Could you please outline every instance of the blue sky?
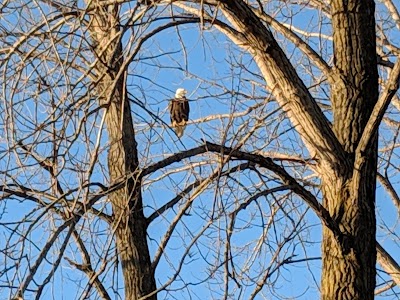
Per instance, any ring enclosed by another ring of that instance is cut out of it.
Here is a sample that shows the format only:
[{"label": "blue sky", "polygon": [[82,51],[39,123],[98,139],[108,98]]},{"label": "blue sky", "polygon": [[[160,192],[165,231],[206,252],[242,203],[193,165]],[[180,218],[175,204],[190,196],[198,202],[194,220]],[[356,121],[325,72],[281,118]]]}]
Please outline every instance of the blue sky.
[{"label": "blue sky", "polygon": [[[145,42],[137,58],[129,67],[128,90],[141,104],[132,104],[132,112],[136,124],[138,146],[142,166],[147,166],[172,154],[201,145],[201,139],[232,146],[236,144],[257,125],[257,119],[263,122],[241,148],[245,151],[309,158],[301,140],[283,113],[265,90],[265,84],[249,54],[244,53],[217,31],[209,27],[200,29],[198,25],[184,25],[163,31]],[[256,299],[316,299],[319,293],[321,225],[314,214],[295,196],[283,191],[260,198],[238,214],[234,233],[231,238],[233,259],[239,284],[231,280],[228,299],[247,299],[254,289],[251,285],[268,267],[275,268],[269,262],[284,239],[291,239],[292,244],[283,246],[279,256],[280,261],[293,254],[292,260],[311,259],[297,264],[286,264],[272,275],[273,288],[267,284]],[[226,275],[225,268],[216,268],[223,260],[230,221],[229,212],[256,193],[280,186],[279,180],[267,170],[253,171],[245,170],[221,178],[212,184],[193,201],[193,206],[177,225],[157,270],[157,282],[160,287],[173,276],[177,268],[181,268],[179,275],[169,289],[160,293],[159,299],[222,299],[224,287],[221,283]],[[78,127],[78,120],[88,111],[95,109],[96,101],[89,102],[72,116],[63,115],[63,110],[86,92],[87,79],[74,87],[79,78],[70,67],[62,69],[53,62],[34,61],[41,75],[50,72],[54,75],[46,79],[52,83],[61,83],[55,90],[34,96],[38,86],[8,75],[12,68],[8,69],[2,92],[2,104],[12,100],[15,108],[21,114],[16,118],[18,126],[18,138],[42,143],[34,149],[44,157],[51,154],[50,125],[43,130],[32,127],[29,123],[44,122],[49,116],[51,98],[57,103],[65,101],[57,110],[61,116],[55,124],[60,131],[66,125],[68,139],[60,145],[66,164],[60,176],[64,189],[77,187],[82,179],[79,168],[86,169],[100,139],[99,157],[90,180],[107,183],[107,135],[105,130],[100,131],[102,112],[92,114],[76,140],[71,137]],[[205,154],[168,167],[147,177],[143,190],[145,213],[149,214],[171,199],[188,185],[216,171],[223,164],[218,156]],[[110,230],[93,215],[81,220],[79,231],[99,269],[102,257],[109,260],[106,274],[100,277],[110,291],[113,284],[118,288],[110,294],[117,299],[123,294],[120,269],[114,269],[115,250],[108,237]],[[378,240],[400,262],[398,247],[398,214],[382,187],[377,187]],[[2,176],[10,184],[10,178],[17,178],[22,185],[31,180],[33,186],[50,192],[48,175],[40,171],[33,159],[23,155],[18,155],[24,165],[33,165],[23,170],[18,168],[17,154],[6,146],[6,135],[2,135],[2,154],[1,170],[14,166],[14,171]],[[78,299],[87,281],[86,277],[63,260],[57,274],[44,292],[43,299]],[[179,86],[189,90],[192,123],[187,126],[184,137],[179,141],[171,129],[164,124],[169,124],[168,101]],[[330,35],[328,20],[324,19],[320,27],[322,16],[311,11],[296,9],[293,13],[271,2],[267,9],[283,23],[293,19],[292,26]],[[321,75],[297,49],[277,33],[276,37],[308,87],[317,83]],[[10,236],[10,231],[4,223],[16,221],[27,216],[32,219],[39,216],[42,210],[27,215],[38,206],[29,202],[10,199],[2,203],[2,236]],[[41,218],[26,244],[25,252],[35,259],[49,237],[62,223],[60,219]],[[160,241],[181,207],[185,204],[186,199],[153,222],[148,231],[150,250],[155,255]],[[292,175],[300,180],[321,199],[317,180],[306,166],[278,160]],[[397,186],[397,147],[383,153],[380,165]],[[313,48],[329,61],[332,48],[331,41],[316,37],[308,39]],[[397,128],[384,123],[381,130],[382,136],[381,148],[388,142],[397,144]],[[74,58],[73,52],[60,46],[54,48],[49,44],[39,48],[54,55],[56,48],[61,57]],[[322,84],[311,91],[323,103],[327,103],[328,85]],[[66,257],[80,262],[80,256],[72,239],[66,250]],[[61,30],[60,34],[75,48],[80,42],[85,47],[88,43],[79,36],[72,38]],[[29,77],[34,68],[29,64],[22,73],[28,82],[34,81],[36,74]],[[48,259],[39,272],[46,276],[54,259]],[[10,91],[13,85],[24,87],[24,91],[11,96]],[[54,256],[61,247],[63,232],[52,249]],[[103,199],[96,207],[109,213],[109,208]],[[0,297],[7,298],[11,290],[0,287]],[[128,30],[123,40],[124,45],[129,45],[132,32]],[[77,191],[71,195],[79,199],[84,199],[86,191]],[[386,35],[390,38],[398,36],[398,31],[389,28]],[[398,121],[398,111],[391,107],[391,120]],[[222,167],[223,171],[242,162],[232,161]],[[125,6],[121,14],[128,17],[130,4]],[[9,280],[12,272],[3,276],[1,284]],[[292,236],[294,227],[301,229],[299,235]],[[72,94],[68,94],[67,82],[73,87]],[[16,54],[12,62],[18,64],[20,58]],[[384,299],[397,299],[398,295],[393,294]],[[15,14],[8,17],[11,22],[17,18]],[[26,27],[30,25],[20,22],[16,26]],[[136,28],[132,31],[140,37],[140,30]],[[244,113],[253,105],[255,110]],[[21,269],[28,266],[24,259]],[[27,299],[35,299],[32,295],[27,294]],[[230,118],[235,113],[244,115]],[[7,126],[3,118],[1,126]],[[389,156],[391,164],[385,163]],[[36,46],[37,40],[29,43]],[[15,234],[14,242],[20,238]],[[176,168],[183,169],[175,174]],[[1,241],[0,248],[6,247]],[[26,222],[25,230],[31,222]]]}]

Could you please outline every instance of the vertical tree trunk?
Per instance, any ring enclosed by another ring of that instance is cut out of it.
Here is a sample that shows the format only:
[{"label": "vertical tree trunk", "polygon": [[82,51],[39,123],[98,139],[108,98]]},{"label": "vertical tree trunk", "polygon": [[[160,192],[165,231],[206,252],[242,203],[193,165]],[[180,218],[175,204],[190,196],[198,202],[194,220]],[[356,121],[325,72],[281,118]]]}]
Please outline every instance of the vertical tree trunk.
[{"label": "vertical tree trunk", "polygon": [[338,178],[323,178],[324,204],[332,216],[338,223],[342,231],[349,237],[347,249],[337,244],[331,232],[324,227],[323,234],[323,254],[322,299],[328,300],[353,299],[374,299],[376,256],[375,234],[376,230],[375,211],[375,199],[377,152],[377,136],[375,136],[374,146],[365,153],[361,153],[356,156],[365,159],[365,164],[355,161],[357,147],[363,131],[378,98],[378,75],[376,62],[375,25],[374,13],[375,5],[373,0],[333,0],[331,4],[334,47],[334,70],[337,79],[336,84],[332,86],[332,101],[334,116],[334,131],[348,156],[347,161],[343,162],[341,170],[337,170]]},{"label": "vertical tree trunk", "polygon": [[375,5],[373,0],[331,0],[335,61],[333,69],[328,71],[331,84],[331,93],[334,116],[333,131],[308,91],[270,32],[244,1],[236,0],[221,0],[220,8],[228,19],[242,35],[234,34],[223,28],[237,44],[241,45],[251,53],[282,108],[286,110],[290,119],[305,142],[310,152],[318,159],[324,194],[324,205],[337,223],[345,237],[334,237],[332,232],[325,227],[323,231],[323,251],[322,300],[345,300],[370,299],[374,298],[376,253],[375,236],[376,229],[375,216],[375,196],[377,153],[377,133],[374,138],[372,147],[363,153],[356,152],[365,126],[378,99],[378,75],[376,62],[375,25],[374,13]]},{"label": "vertical tree trunk", "polygon": [[[99,7],[92,12],[90,31],[95,53],[99,60],[96,66],[96,70],[99,82],[96,88],[101,104],[107,106],[106,123],[110,146],[108,157],[108,165],[111,182],[122,180],[129,174],[134,174],[127,179],[124,187],[110,194],[108,199],[112,204],[117,247],[121,262],[125,289],[125,299],[132,300],[145,296],[156,290],[156,285],[147,242],[147,224],[143,212],[141,189],[141,182],[138,178],[139,168],[137,149],[131,111],[126,89],[124,76],[116,78],[123,61],[123,56],[118,27],[118,6],[110,5],[105,7]],[[157,299],[156,295],[152,295],[146,299]],[[97,0],[93,5],[102,5]]]}]

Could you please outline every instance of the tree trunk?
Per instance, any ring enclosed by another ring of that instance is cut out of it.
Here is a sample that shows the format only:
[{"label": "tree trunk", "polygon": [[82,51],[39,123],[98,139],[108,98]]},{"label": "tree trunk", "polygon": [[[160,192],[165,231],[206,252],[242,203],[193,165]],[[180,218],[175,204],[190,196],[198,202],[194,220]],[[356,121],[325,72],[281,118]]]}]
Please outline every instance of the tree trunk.
[{"label": "tree trunk", "polygon": [[323,252],[322,299],[330,300],[347,299],[374,299],[376,253],[375,234],[376,230],[375,211],[375,199],[377,152],[377,133],[374,138],[373,146],[364,153],[356,153],[364,128],[378,99],[378,75],[376,62],[375,25],[374,13],[375,7],[374,1],[342,0],[331,1],[334,48],[334,71],[338,80],[332,87],[332,101],[334,116],[333,130],[348,156],[341,169],[337,171],[338,178],[323,177],[324,205],[339,225],[342,231],[349,237],[347,246],[338,245],[331,231],[324,228],[323,233]]},{"label": "tree trunk", "polygon": [[220,7],[225,16],[240,34],[234,33],[225,28],[220,28],[233,40],[251,53],[280,105],[286,112],[307,146],[310,154],[318,160],[324,194],[324,205],[340,228],[344,236],[334,237],[332,231],[324,227],[323,234],[323,247],[322,300],[339,300],[374,299],[376,250],[375,239],[376,226],[375,219],[375,196],[377,153],[377,133],[373,139],[372,147],[362,153],[357,153],[357,148],[365,126],[378,99],[378,76],[376,60],[375,27],[374,13],[375,5],[373,0],[335,0],[331,1],[335,59],[334,68],[325,71],[331,84],[332,105],[334,116],[333,132],[330,125],[268,29],[244,1],[236,0],[220,0]]},{"label": "tree trunk", "polygon": [[[116,238],[116,244],[121,262],[124,279],[125,299],[132,300],[141,298],[155,291],[156,285],[147,242],[147,223],[143,213],[143,208],[141,190],[141,182],[138,176],[140,172],[138,160],[137,147],[130,106],[125,85],[125,76],[116,77],[120,71],[123,60],[122,46],[120,40],[120,32],[118,28],[118,6],[111,5],[106,7],[100,7],[94,10],[91,20],[90,32],[94,46],[94,50],[99,60],[95,69],[98,82],[96,89],[101,105],[105,106],[107,110],[105,122],[107,127],[110,146],[108,157],[108,165],[111,183],[127,178],[124,187],[117,190],[109,195],[109,200],[112,205]],[[155,294],[145,299],[157,299]],[[129,173],[134,175],[125,178]],[[94,4],[100,5],[101,1]]]}]

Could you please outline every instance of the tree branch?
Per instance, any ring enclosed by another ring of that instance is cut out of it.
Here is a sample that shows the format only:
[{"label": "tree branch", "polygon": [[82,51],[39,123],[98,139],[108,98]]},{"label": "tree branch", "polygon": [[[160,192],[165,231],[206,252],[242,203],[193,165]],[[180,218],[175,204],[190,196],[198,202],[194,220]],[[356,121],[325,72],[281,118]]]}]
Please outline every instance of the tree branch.
[{"label": "tree branch", "polygon": [[65,260],[67,260],[69,264],[77,269],[82,272],[85,273],[88,278],[90,286],[94,285],[102,299],[109,300],[111,299],[107,291],[102,283],[98,277],[99,277],[100,272],[95,272],[92,267],[90,263],[89,264],[83,263],[85,264],[79,264],[75,262],[67,257],[65,257]]},{"label": "tree branch", "polygon": [[[248,161],[256,164],[273,172],[278,175],[284,184],[291,187],[292,191],[294,192],[304,200],[317,215],[327,228],[329,228],[335,235],[339,243],[344,244],[346,238],[328,212],[309,191],[305,189],[291,176],[280,166],[274,163],[272,159],[258,154],[252,154],[228,147],[211,143],[206,141],[204,145],[178,153],[169,157],[142,170],[141,176],[148,175],[153,172],[167,166],[180,161],[186,158],[201,154],[207,152],[213,152],[218,153],[239,159]],[[154,218],[151,215],[150,218]]]},{"label": "tree branch", "polygon": [[253,8],[253,12],[262,20],[268,24],[277,31],[282,34],[300,50],[310,58],[314,63],[324,74],[332,82],[332,74],[330,66],[324,61],[320,55],[306,43],[294,32],[287,27],[282,24],[269,15],[264,12],[261,12]]},{"label": "tree branch", "polygon": [[400,287],[400,267],[397,263],[386,251],[378,242],[376,242],[377,254],[377,258],[378,262],[391,277],[396,284]]},{"label": "tree branch", "polygon": [[400,56],[392,69],[389,78],[384,89],[377,102],[366,125],[356,150],[356,162],[359,166],[363,161],[362,157],[365,157],[364,153],[371,147],[373,139],[378,130],[379,126],[389,104],[392,99],[395,95],[399,88],[400,70]]},{"label": "tree branch", "polygon": [[162,214],[167,210],[175,205],[191,191],[199,186],[207,183],[211,183],[214,179],[224,175],[227,175],[235,172],[244,170],[250,167],[250,163],[244,163],[233,167],[226,171],[221,174],[220,170],[217,170],[207,178],[203,178],[195,181],[188,186],[181,192],[175,197],[159,208],[148,217],[147,220],[149,224]]},{"label": "tree branch", "polygon": [[[220,29],[224,27],[215,26],[224,33],[239,46],[248,51],[253,57],[265,79],[281,107],[286,111],[291,121],[301,136],[312,156],[318,155],[320,162],[324,164],[324,171],[342,172],[343,166],[343,162],[347,162],[347,156],[342,146],[336,137],[329,122],[325,116],[290,62],[274,38],[272,34],[264,24],[253,11],[251,7],[243,1],[239,0],[220,0],[218,6],[235,29],[241,36]],[[337,162],[341,162],[340,167]]]},{"label": "tree branch", "polygon": [[249,161],[269,170],[275,173],[282,181],[286,186],[290,186],[293,192],[294,192],[304,200],[317,215],[326,226],[341,240],[343,238],[343,234],[336,223],[329,214],[327,210],[321,205],[313,195],[302,186],[289,174],[288,174],[284,168],[274,163],[271,158],[266,157],[256,154],[252,154],[228,147],[207,142],[206,143],[206,149],[211,152],[219,153],[240,159]]},{"label": "tree branch", "polygon": [[203,153],[207,152],[207,150],[206,145],[202,145],[195,148],[183,151],[175,154],[165,159],[147,167],[142,170],[141,175],[143,177],[152,173],[158,170],[180,161],[186,158],[192,157]]}]

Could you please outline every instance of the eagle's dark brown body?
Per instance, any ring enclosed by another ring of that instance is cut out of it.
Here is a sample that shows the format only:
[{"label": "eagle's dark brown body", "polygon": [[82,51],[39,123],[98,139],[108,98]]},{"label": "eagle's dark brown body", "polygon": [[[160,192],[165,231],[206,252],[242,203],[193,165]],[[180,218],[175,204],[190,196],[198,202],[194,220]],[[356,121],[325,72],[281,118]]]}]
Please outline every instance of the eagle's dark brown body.
[{"label": "eagle's dark brown body", "polygon": [[183,95],[183,97],[171,99],[170,104],[170,113],[171,125],[174,129],[178,137],[182,136],[188,120],[190,111],[189,104],[188,100]]}]

